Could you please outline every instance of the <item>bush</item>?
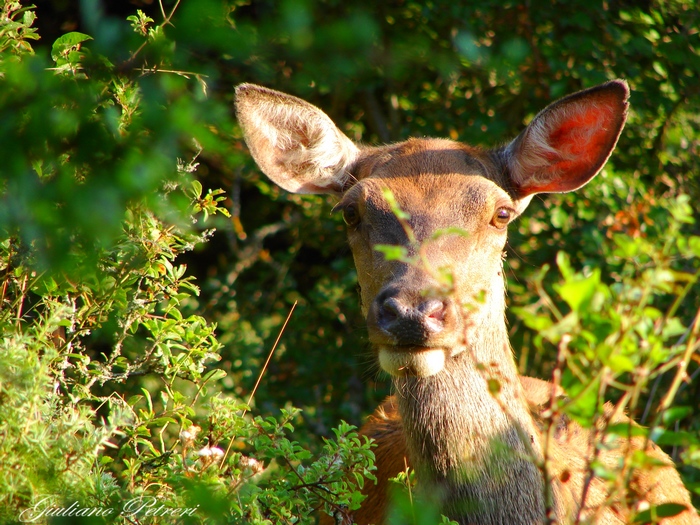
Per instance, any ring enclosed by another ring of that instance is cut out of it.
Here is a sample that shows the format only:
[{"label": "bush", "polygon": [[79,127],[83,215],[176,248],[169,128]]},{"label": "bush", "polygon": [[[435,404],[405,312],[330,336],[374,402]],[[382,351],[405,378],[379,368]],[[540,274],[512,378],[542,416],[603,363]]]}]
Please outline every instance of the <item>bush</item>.
[{"label": "bush", "polygon": [[[220,383],[226,372],[210,365],[219,360],[222,347],[215,335],[215,325],[193,312],[200,289],[177,258],[212,238],[211,217],[227,215],[221,190],[206,190],[193,176],[201,148],[227,156],[229,147],[211,126],[226,127],[227,112],[204,96],[205,80],[178,70],[163,72],[169,61],[163,28],[140,11],[128,20],[143,42],[130,56],[128,71],[89,49],[89,35],[69,32],[52,45],[53,68],[30,48],[25,40],[33,35],[33,11],[6,3],[2,69],[3,154],[8,166],[3,178],[0,261],[3,278],[0,315],[3,336],[0,373],[0,469],[7,474],[0,483],[0,521],[45,521],[47,517],[88,516],[110,522],[183,515],[191,523],[229,516],[231,522],[278,523],[310,515],[320,508],[355,508],[358,502],[357,488],[372,467],[372,453],[350,425],[342,423],[315,457],[290,437],[300,411],[287,407],[276,417],[249,416],[247,404],[232,395],[222,395]],[[163,53],[152,69],[136,69],[136,54],[152,47]]]}]

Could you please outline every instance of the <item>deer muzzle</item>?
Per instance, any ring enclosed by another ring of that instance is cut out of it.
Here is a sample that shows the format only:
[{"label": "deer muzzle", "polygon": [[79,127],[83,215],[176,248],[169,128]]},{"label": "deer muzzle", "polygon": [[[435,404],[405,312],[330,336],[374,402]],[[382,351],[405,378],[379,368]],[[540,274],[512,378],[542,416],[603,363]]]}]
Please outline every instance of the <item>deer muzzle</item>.
[{"label": "deer muzzle", "polygon": [[444,369],[445,359],[453,355],[457,338],[457,316],[453,300],[427,296],[423,293],[388,287],[378,294],[370,308],[368,318],[369,339],[377,351],[380,365],[386,371],[394,376],[414,375],[419,376],[430,376]]}]

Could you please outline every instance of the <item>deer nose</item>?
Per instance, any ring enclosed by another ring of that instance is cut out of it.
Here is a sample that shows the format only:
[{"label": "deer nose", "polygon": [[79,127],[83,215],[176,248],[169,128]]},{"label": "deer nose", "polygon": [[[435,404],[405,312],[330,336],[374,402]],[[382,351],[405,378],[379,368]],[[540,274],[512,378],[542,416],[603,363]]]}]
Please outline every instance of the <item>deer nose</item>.
[{"label": "deer nose", "polygon": [[420,301],[415,306],[408,300],[398,295],[389,295],[388,297],[378,298],[377,311],[377,325],[379,329],[391,336],[398,345],[411,345],[422,346],[427,344],[431,338],[442,332],[445,328],[448,307],[445,301],[433,298]]}]

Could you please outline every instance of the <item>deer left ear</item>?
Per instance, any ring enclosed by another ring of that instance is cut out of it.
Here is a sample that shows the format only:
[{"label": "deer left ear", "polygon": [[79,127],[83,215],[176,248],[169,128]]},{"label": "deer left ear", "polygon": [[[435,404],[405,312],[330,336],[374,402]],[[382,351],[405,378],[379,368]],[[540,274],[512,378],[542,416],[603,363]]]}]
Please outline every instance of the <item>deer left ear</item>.
[{"label": "deer left ear", "polygon": [[539,113],[521,134],[504,149],[505,160],[516,197],[520,199],[538,193],[556,193],[572,191],[581,187],[591,180],[602,168],[612,152],[626,120],[628,106],[629,88],[625,80],[615,80],[571,95],[552,104]]}]

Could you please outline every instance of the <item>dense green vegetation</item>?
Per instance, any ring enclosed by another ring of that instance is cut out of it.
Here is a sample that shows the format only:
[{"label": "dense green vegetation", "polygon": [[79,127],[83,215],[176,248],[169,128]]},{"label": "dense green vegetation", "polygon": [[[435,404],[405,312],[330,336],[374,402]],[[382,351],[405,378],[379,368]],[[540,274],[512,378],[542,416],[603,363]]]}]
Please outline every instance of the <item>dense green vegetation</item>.
[{"label": "dense green vegetation", "polygon": [[[26,509],[70,506],[105,509],[105,516],[84,522],[156,523],[154,516],[115,517],[127,501],[164,502],[171,509],[197,509],[181,519],[188,523],[311,523],[318,508],[334,513],[358,504],[357,488],[373,461],[368,447],[344,421],[357,426],[388,392],[390,384],[372,361],[354,291],[355,276],[340,217],[331,214],[332,200],[284,194],[259,173],[245,149],[232,109],[233,86],[251,81],[299,96],[324,109],[353,140],[377,144],[416,135],[442,136],[490,146],[513,138],[537,111],[559,96],[614,78],[627,78],[632,90],[630,116],[615,153],[603,172],[579,193],[539,197],[511,231],[507,264],[511,336],[521,372],[548,379],[556,370],[574,402],[562,409],[589,425],[605,399],[621,404],[671,454],[700,505],[700,272],[700,33],[700,14],[693,0],[530,3],[502,2],[311,0],[167,0],[124,12],[125,2],[44,2],[37,7],[3,0],[0,19],[0,405],[0,522],[15,522]],[[256,390],[258,377],[294,303],[294,311]]]}]

